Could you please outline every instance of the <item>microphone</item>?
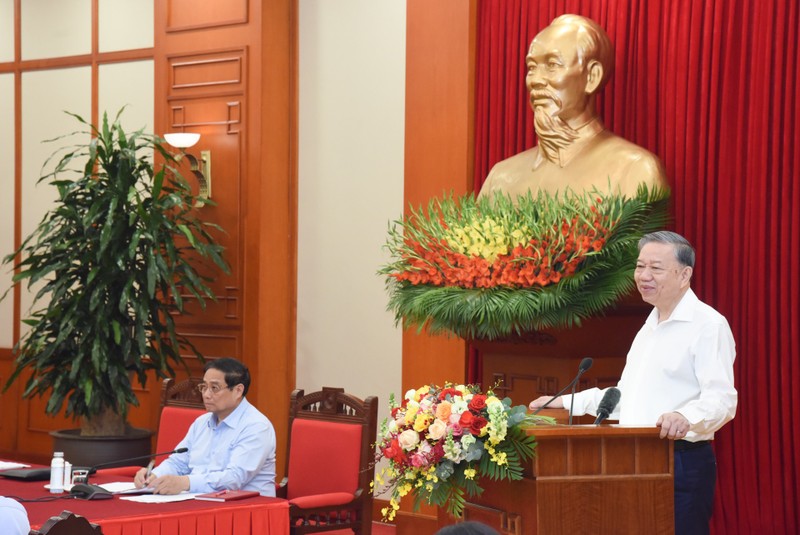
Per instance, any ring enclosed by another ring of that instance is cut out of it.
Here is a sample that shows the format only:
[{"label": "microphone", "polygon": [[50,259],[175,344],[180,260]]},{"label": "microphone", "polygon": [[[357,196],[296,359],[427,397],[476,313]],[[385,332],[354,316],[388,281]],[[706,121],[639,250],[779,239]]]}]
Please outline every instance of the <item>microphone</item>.
[{"label": "microphone", "polygon": [[188,451],[188,448],[183,447],[170,451],[151,454],[113,461],[98,464],[90,467],[87,472],[87,480],[89,475],[94,474],[99,469],[120,466],[127,466],[136,461],[140,461],[150,459],[161,456],[174,454],[175,453],[184,453]]},{"label": "microphone", "polygon": [[614,387],[612,387],[607,390],[598,406],[597,417],[594,423],[595,425],[599,425],[603,421],[611,414],[618,404],[621,396],[620,390]]},{"label": "microphone", "polygon": [[577,383],[578,379],[589,369],[590,369],[593,363],[593,359],[589,357],[585,357],[580,364],[578,373],[573,380],[562,389],[542,406],[534,411],[533,416],[543,409],[547,407],[550,403],[563,394],[566,390],[570,388]]}]

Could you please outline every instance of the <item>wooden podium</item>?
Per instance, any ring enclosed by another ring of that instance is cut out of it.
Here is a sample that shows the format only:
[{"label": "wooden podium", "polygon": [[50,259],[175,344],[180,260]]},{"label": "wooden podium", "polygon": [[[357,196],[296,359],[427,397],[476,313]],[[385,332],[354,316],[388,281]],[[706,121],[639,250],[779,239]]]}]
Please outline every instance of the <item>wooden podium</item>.
[{"label": "wooden podium", "polygon": [[[536,427],[531,431],[538,443],[536,456],[526,469],[524,480],[498,482],[482,479],[483,494],[467,503],[463,520],[477,520],[493,527],[503,534],[528,535],[591,534],[595,535],[654,534],[674,534],[673,491],[673,462],[672,441],[659,439],[659,429],[600,425],[578,425],[572,426]],[[455,521],[440,508],[438,515],[439,527]]]}]

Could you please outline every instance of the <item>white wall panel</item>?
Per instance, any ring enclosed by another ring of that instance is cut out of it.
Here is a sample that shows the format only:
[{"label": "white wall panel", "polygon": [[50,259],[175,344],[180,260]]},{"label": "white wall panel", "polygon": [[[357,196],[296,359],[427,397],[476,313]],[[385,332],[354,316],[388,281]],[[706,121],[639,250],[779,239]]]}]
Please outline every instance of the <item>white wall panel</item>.
[{"label": "white wall panel", "polygon": [[23,0],[21,4],[21,54],[23,60],[86,54],[91,53],[91,0]]},{"label": "white wall panel", "polygon": [[[53,162],[43,171],[42,167],[52,153],[59,147],[88,142],[88,136],[77,136],[52,142],[43,142],[81,129],[80,125],[73,117],[66,114],[64,110],[80,115],[87,121],[91,121],[91,71],[89,66],[76,68],[35,71],[23,73],[22,80],[22,174],[21,233],[23,238],[30,234],[57,197],[55,189],[45,183],[36,184],[42,173],[52,171]],[[24,318],[32,302],[32,294],[23,291],[21,309]]]},{"label": "white wall panel", "polygon": [[406,2],[394,0],[300,0],[299,119],[299,179],[297,351],[297,387],[309,391],[324,386],[340,386],[361,397],[372,394],[380,396],[380,413],[385,414],[389,392],[401,393],[402,336],[386,309],[387,299],[383,281],[375,272],[386,260],[382,249],[389,220],[397,218],[403,211],[404,151],[404,117]]},{"label": "white wall panel", "polygon": [[100,52],[147,48],[154,47],[154,11],[153,0],[99,0],[98,5],[98,46]]},{"label": "white wall panel", "polygon": [[14,0],[0,0],[0,62],[10,62],[14,60]]},{"label": "white wall panel", "polygon": [[114,116],[124,106],[126,107],[121,117],[122,124],[126,131],[132,131],[144,128],[146,132],[153,133],[154,117],[154,62],[150,60],[99,65],[99,82],[98,111],[101,118],[104,111],[108,112],[109,121],[113,121]]}]

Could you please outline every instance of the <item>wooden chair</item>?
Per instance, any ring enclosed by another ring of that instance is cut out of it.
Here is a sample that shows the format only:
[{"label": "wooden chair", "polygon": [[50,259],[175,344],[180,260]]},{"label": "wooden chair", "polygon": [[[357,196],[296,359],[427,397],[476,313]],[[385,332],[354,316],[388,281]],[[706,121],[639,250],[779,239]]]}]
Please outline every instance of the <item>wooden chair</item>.
[{"label": "wooden chair", "polygon": [[76,515],[69,511],[65,510],[58,516],[53,516],[46,522],[42,526],[39,530],[31,530],[30,535],[103,535],[100,526],[89,522],[86,518]]},{"label": "wooden chair", "polygon": [[322,391],[305,394],[303,390],[292,391],[290,405],[286,476],[278,488],[277,495],[289,500],[292,535],[351,528],[356,534],[367,535],[371,534],[372,512],[371,484],[374,478],[374,442],[376,437],[378,400],[374,395],[363,400],[345,393],[343,388],[324,387]]},{"label": "wooden chair", "polygon": [[[161,410],[157,435],[155,453],[172,451],[185,436],[195,419],[206,412],[202,398],[202,394],[196,389],[203,379],[196,376],[177,382],[170,378],[164,379],[162,384],[161,405]],[[127,477],[133,477],[141,466],[121,466],[97,471],[99,473],[117,475]],[[155,458],[157,465],[166,457]]]}]

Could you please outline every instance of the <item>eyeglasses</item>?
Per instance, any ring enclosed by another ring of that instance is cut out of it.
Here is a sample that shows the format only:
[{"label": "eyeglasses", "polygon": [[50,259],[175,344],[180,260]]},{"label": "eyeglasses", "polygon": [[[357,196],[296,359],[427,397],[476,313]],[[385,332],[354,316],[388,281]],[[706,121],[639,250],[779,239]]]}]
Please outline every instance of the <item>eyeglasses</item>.
[{"label": "eyeglasses", "polygon": [[235,387],[227,386],[223,386],[216,384],[212,384],[210,385],[205,383],[201,383],[197,385],[197,389],[201,394],[205,393],[208,388],[212,395],[217,395],[221,391],[225,389],[232,389]]},{"label": "eyeglasses", "polygon": [[637,264],[635,267],[635,274],[642,274],[645,270],[649,270],[652,275],[657,277],[671,271],[679,272],[681,268],[666,268],[658,266],[654,266],[646,264]]}]

